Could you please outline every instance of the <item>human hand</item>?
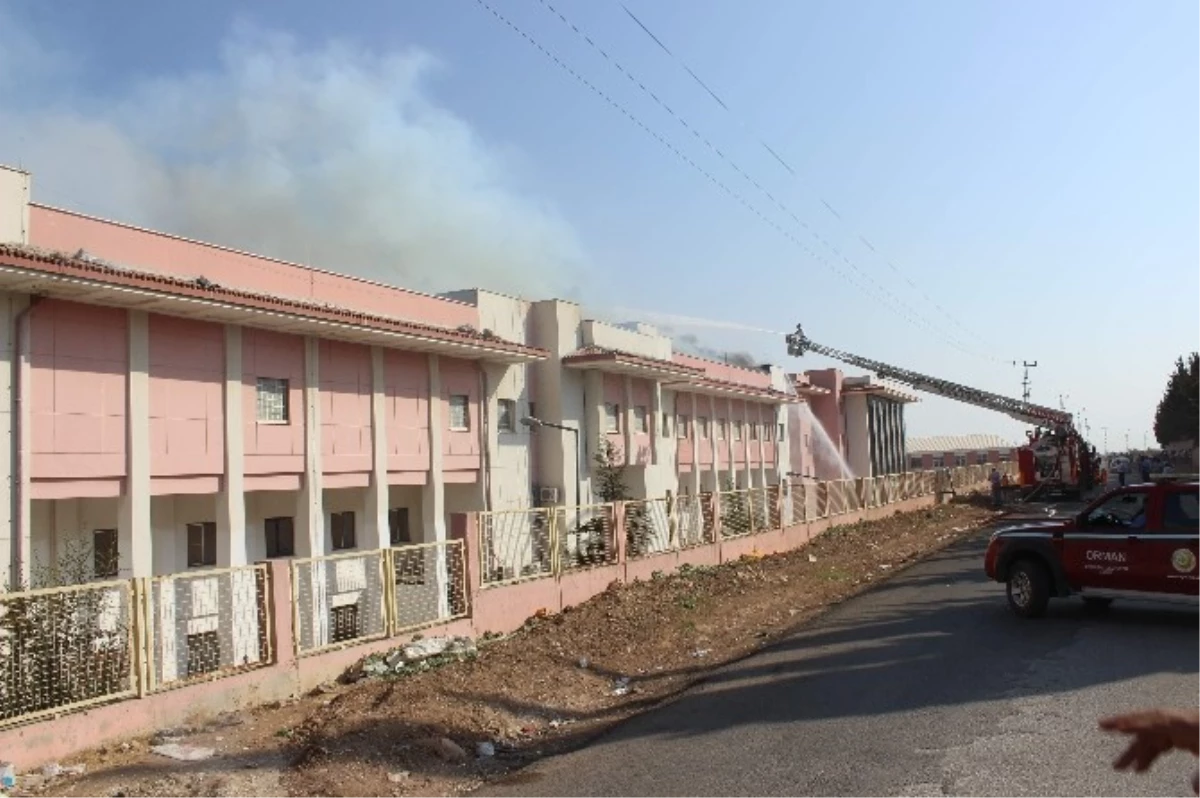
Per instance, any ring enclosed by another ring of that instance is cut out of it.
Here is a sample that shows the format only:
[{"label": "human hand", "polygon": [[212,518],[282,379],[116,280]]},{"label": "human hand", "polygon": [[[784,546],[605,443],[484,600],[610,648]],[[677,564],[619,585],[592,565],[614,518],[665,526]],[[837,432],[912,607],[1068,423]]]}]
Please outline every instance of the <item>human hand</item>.
[{"label": "human hand", "polygon": [[[1133,739],[1127,749],[1113,762],[1116,770],[1125,770],[1132,767],[1135,772],[1145,772],[1163,754],[1175,749],[1190,751],[1194,755],[1200,755],[1200,710],[1172,710],[1156,709],[1123,714],[1102,719],[1098,725],[1104,730],[1132,735]],[[1193,777],[1192,789],[1200,795],[1200,773]]]}]

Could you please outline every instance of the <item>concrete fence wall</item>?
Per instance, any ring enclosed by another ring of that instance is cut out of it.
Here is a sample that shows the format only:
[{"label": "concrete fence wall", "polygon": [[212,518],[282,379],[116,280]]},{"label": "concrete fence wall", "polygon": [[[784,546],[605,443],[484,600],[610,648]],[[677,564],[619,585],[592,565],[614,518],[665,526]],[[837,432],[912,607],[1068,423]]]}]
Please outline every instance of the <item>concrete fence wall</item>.
[{"label": "concrete fence wall", "polygon": [[[0,756],[23,770],[66,758],[86,748],[149,733],[216,714],[296,697],[339,675],[364,656],[408,642],[417,630],[391,622],[384,635],[312,651],[303,643],[305,633],[296,604],[313,591],[300,582],[300,570],[287,560],[273,560],[258,567],[265,569],[265,602],[270,660],[244,672],[214,674],[212,679],[190,679],[173,688],[166,686],[109,703],[84,707],[0,730]],[[627,514],[619,502],[608,516],[612,529],[606,536],[616,549],[593,564],[551,568],[523,580],[490,583],[483,578],[482,514],[468,513],[452,515],[451,537],[461,547],[463,567],[441,572],[457,583],[450,592],[460,595],[466,604],[446,611],[420,630],[426,635],[457,635],[475,637],[488,633],[507,633],[520,628],[529,617],[542,611],[552,615],[601,593],[612,583],[651,578],[655,572],[669,573],[683,565],[704,566],[733,561],[747,555],[765,555],[800,548],[831,527],[877,519],[934,505],[940,500],[937,491],[910,496],[897,495],[889,502],[790,524],[798,514],[790,509],[793,490],[771,490],[776,506],[771,515],[783,524],[732,537],[723,535],[720,493],[688,499],[701,502],[709,541],[694,544],[675,536],[675,544],[649,554],[628,551]]]}]

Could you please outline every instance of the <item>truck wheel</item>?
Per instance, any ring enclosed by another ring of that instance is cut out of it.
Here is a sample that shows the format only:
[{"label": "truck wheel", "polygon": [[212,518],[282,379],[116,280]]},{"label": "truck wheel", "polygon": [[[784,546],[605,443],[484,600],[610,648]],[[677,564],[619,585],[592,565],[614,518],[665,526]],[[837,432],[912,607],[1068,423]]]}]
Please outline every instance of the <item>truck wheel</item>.
[{"label": "truck wheel", "polygon": [[1050,577],[1043,564],[1033,559],[1022,559],[1011,566],[1007,583],[1007,596],[1010,607],[1015,614],[1024,618],[1036,618],[1044,615],[1050,596]]},{"label": "truck wheel", "polygon": [[1084,597],[1085,608],[1089,610],[1098,612],[1106,610],[1111,606],[1113,599],[1104,597]]}]

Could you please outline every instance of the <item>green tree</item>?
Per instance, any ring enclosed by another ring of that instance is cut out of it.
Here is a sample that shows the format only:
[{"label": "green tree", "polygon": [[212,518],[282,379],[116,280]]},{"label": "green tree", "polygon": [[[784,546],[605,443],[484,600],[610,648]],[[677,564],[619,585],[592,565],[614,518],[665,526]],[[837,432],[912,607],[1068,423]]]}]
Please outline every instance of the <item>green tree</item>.
[{"label": "green tree", "polygon": [[[604,503],[627,502],[633,499],[626,482],[626,460],[623,450],[604,435],[600,440],[594,460],[593,478],[596,496]],[[644,506],[639,503],[625,506],[625,516],[627,551],[629,556],[638,556],[644,553],[649,537],[649,520]],[[585,548],[593,552],[588,555],[594,562],[598,554],[601,558],[607,554],[608,536],[604,534],[603,519],[594,519],[581,527],[581,532],[587,531],[590,545]]]},{"label": "green tree", "polygon": [[1192,352],[1186,360],[1182,357],[1178,358],[1155,414],[1154,427],[1155,439],[1163,446],[1182,440],[1196,441],[1200,436],[1200,353]]}]

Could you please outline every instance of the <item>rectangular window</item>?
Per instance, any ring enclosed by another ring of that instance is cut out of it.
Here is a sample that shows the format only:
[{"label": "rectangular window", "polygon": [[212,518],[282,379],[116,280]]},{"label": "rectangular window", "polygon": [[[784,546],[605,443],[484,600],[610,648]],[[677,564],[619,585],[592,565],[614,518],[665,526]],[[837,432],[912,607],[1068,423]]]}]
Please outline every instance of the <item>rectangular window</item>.
[{"label": "rectangular window", "polygon": [[726,423],[724,419],[717,419],[714,423],[715,438],[718,440],[724,440],[726,436]]},{"label": "rectangular window", "polygon": [[273,517],[264,519],[264,530],[266,555],[268,559],[294,556],[294,519],[290,517]]},{"label": "rectangular window", "polygon": [[289,381],[285,379],[258,377],[256,393],[257,421],[263,423],[285,424],[289,422]]},{"label": "rectangular window", "polygon": [[216,565],[216,527],[215,522],[199,522],[187,524],[187,567],[210,567]]},{"label": "rectangular window", "polygon": [[671,434],[670,425],[670,416],[668,413],[664,412],[661,419],[661,434],[663,437],[667,437]]},{"label": "rectangular window", "polygon": [[759,436],[759,426],[757,422],[753,422],[748,425],[749,427],[749,434],[750,440],[758,440]]},{"label": "rectangular window", "polygon": [[395,546],[407,545],[413,543],[409,522],[409,508],[404,507],[390,509],[388,515],[389,535],[390,545]]},{"label": "rectangular window", "polygon": [[733,439],[736,441],[741,441],[743,437],[743,422],[739,420],[733,422]]},{"label": "rectangular window", "polygon": [[958,467],[965,467],[967,463],[966,462],[966,455],[955,455],[955,465]]},{"label": "rectangular window", "polygon": [[1163,526],[1167,532],[1189,532],[1194,536],[1197,526],[1200,521],[1200,499],[1195,492],[1169,492],[1164,496],[1163,511]]},{"label": "rectangular window", "polygon": [[99,579],[110,579],[118,576],[119,560],[117,531],[113,529],[98,529],[93,531],[93,560],[94,576]]},{"label": "rectangular window", "polygon": [[528,403],[528,415],[533,418],[538,418],[537,413],[536,404],[533,400]]},{"label": "rectangular window", "polygon": [[449,396],[449,426],[450,430],[463,431],[469,430],[470,426],[469,409],[469,399],[468,395],[456,394]]},{"label": "rectangular window", "polygon": [[944,456],[938,455],[940,456],[934,456],[932,460],[932,468],[945,468],[945,463]]},{"label": "rectangular window", "polygon": [[698,437],[702,439],[709,439],[709,421],[708,417],[702,416],[698,416],[697,419]]},{"label": "rectangular window", "polygon": [[682,415],[682,414],[677,417],[677,434],[679,438],[688,438],[690,433],[690,419],[688,415]]},{"label": "rectangular window", "polygon": [[331,513],[331,541],[333,550],[346,550],[356,548],[355,513],[351,511]]},{"label": "rectangular window", "polygon": [[615,403],[606,403],[604,407],[605,411],[605,431],[609,433],[617,433],[621,431],[620,420],[620,405]]},{"label": "rectangular window", "polygon": [[498,402],[498,412],[497,427],[500,432],[516,432],[516,401],[508,399],[500,399]]},{"label": "rectangular window", "polygon": [[786,436],[785,426],[782,424],[777,425],[777,440],[781,442],[785,440]]},{"label": "rectangular window", "polygon": [[635,432],[639,434],[646,434],[649,432],[648,425],[648,415],[646,406],[634,406],[634,420]]}]

